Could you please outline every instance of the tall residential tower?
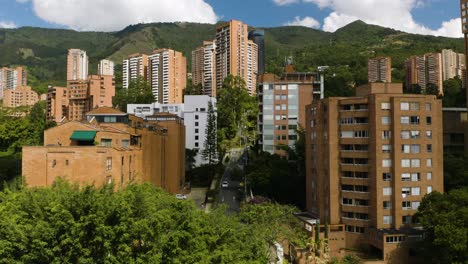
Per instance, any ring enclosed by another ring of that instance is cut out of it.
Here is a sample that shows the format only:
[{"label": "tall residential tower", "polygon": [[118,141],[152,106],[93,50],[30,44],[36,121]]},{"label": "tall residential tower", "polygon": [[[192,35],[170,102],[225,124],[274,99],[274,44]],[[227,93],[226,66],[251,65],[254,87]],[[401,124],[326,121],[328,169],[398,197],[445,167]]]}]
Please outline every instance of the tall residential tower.
[{"label": "tall residential tower", "polygon": [[69,49],[68,51],[67,64],[67,80],[86,80],[88,75],[88,57],[85,51],[78,49]]},{"label": "tall residential tower", "polygon": [[391,82],[391,58],[389,57],[376,57],[378,58],[373,58],[368,60],[368,81],[371,82]]},{"label": "tall residential tower", "polygon": [[216,55],[215,57],[216,44],[212,41],[204,41],[202,46],[199,47],[192,51],[192,81],[193,85],[202,84],[203,90],[203,94],[206,95],[216,97]]}]

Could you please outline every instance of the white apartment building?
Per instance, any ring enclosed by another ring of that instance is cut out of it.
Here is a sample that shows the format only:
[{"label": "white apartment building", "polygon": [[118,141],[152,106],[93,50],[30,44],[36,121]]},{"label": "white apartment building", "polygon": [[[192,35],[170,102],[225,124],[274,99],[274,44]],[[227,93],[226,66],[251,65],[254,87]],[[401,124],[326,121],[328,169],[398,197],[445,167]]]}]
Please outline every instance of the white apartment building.
[{"label": "white apartment building", "polygon": [[85,51],[78,49],[69,49],[68,51],[67,64],[67,80],[86,80],[88,75],[88,57]]},{"label": "white apartment building", "polygon": [[109,60],[101,60],[99,64],[98,65],[98,75],[109,75],[114,76],[114,62]]},{"label": "white apartment building", "polygon": [[184,104],[162,104],[157,102],[150,104],[131,104],[127,105],[127,113],[135,115],[139,117],[144,118],[151,116],[157,113],[168,112],[177,115],[183,119],[186,130],[186,149],[198,149],[198,153],[194,160],[196,160],[195,164],[198,166],[206,163],[202,157],[202,153],[206,139],[206,131],[208,115],[208,106],[210,101],[213,105],[214,111],[217,112],[216,102],[216,98],[205,95],[188,95],[184,96]]},{"label": "white apartment building", "polygon": [[16,88],[22,86],[26,86],[27,84],[27,75],[26,70],[22,67],[11,68],[3,67],[4,68],[0,68],[0,99],[4,97],[4,91],[12,89],[12,90],[16,90]]},{"label": "white apartment building", "polygon": [[148,65],[148,56],[144,54],[132,54],[127,59],[123,60],[122,69],[122,74],[123,88],[127,88],[132,80],[136,80],[137,78],[141,78],[146,79],[146,73]]}]

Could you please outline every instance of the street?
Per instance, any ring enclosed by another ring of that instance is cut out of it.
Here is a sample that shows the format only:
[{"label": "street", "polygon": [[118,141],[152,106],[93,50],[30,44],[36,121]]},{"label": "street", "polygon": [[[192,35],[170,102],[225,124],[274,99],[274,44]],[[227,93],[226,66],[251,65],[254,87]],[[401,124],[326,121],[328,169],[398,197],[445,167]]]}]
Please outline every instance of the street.
[{"label": "street", "polygon": [[[243,188],[239,180],[233,179],[233,172],[237,166],[240,170],[244,166],[239,166],[243,162],[238,158],[242,155],[243,149],[235,149],[228,153],[229,157],[229,161],[226,165],[226,169],[220,182],[220,187],[219,198],[218,202],[228,205],[226,213],[235,213],[239,212],[240,206],[240,201],[244,198],[241,195],[240,189]],[[227,187],[223,187],[223,182],[227,182]]]}]

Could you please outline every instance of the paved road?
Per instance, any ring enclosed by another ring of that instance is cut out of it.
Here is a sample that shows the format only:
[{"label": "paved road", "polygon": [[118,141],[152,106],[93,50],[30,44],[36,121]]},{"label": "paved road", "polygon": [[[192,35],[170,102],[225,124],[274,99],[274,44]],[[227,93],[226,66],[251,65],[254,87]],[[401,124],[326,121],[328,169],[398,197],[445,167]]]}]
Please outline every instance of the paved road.
[{"label": "paved road", "polygon": [[[228,205],[227,213],[235,213],[239,212],[240,204],[241,199],[242,199],[240,190],[241,186],[239,181],[232,179],[232,173],[235,168],[239,166],[240,163],[239,158],[241,156],[243,149],[236,149],[231,151],[229,155],[230,160],[226,167],[224,174],[219,184],[220,184],[219,203],[223,203]],[[222,187],[222,183],[226,181],[228,183],[228,187]]]}]

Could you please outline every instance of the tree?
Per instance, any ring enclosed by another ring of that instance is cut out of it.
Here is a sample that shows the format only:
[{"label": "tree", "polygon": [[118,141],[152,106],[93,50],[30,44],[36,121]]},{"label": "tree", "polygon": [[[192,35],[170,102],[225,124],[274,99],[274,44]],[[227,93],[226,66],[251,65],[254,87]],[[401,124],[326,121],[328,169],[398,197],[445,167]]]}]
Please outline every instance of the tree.
[{"label": "tree", "polygon": [[187,81],[187,85],[184,90],[184,95],[203,95],[203,85],[200,83],[195,85],[194,83],[193,85],[192,79],[189,78]]},{"label": "tree", "polygon": [[438,86],[437,85],[432,83],[428,83],[426,86],[424,93],[427,95],[433,95],[438,96],[440,95]]},{"label": "tree", "polygon": [[437,192],[433,192],[425,196],[422,201],[415,216],[417,222],[421,224],[424,230],[425,234],[423,243],[420,247],[423,251],[421,255],[427,259],[428,263],[465,263],[468,258],[468,188],[459,189],[443,194]]},{"label": "tree", "polygon": [[142,78],[140,78],[131,81],[127,89],[123,88],[116,89],[116,94],[113,99],[113,105],[119,108],[122,112],[127,112],[127,104],[149,104],[154,102],[155,98],[152,92],[151,88],[147,82],[147,81]]},{"label": "tree", "polygon": [[466,90],[462,88],[462,81],[458,76],[452,79],[449,79],[443,82],[443,88],[444,94],[442,100],[444,108],[445,107],[459,107],[466,106]]},{"label": "tree", "polygon": [[420,85],[418,84],[410,84],[409,87],[407,83],[406,93],[411,94],[420,94],[422,93],[422,89]]},{"label": "tree", "polygon": [[208,111],[207,124],[205,132],[206,136],[206,139],[204,143],[204,148],[202,152],[202,156],[205,161],[207,161],[210,166],[217,160],[217,128],[216,115],[211,100],[208,105]]}]

